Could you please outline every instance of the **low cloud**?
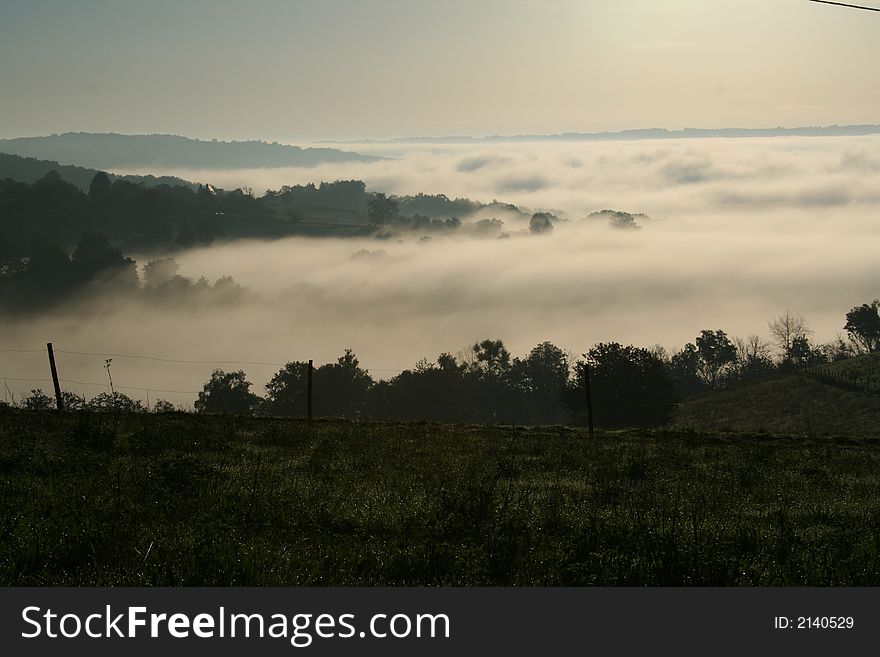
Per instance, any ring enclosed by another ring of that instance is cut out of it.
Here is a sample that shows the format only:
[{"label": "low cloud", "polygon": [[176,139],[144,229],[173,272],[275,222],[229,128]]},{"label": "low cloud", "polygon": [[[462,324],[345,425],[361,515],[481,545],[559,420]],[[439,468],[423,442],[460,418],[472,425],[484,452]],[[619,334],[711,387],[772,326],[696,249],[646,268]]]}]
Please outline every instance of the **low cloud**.
[{"label": "low cloud", "polygon": [[548,182],[544,177],[538,176],[531,176],[527,177],[520,177],[506,178],[499,181],[496,186],[497,191],[502,193],[517,192],[534,192],[539,191],[548,186]]},{"label": "low cloud", "polygon": [[[281,362],[291,359],[333,360],[350,346],[376,376],[392,376],[395,371],[486,337],[501,338],[517,354],[546,339],[578,354],[599,340],[679,347],[706,328],[721,328],[733,335],[767,334],[767,322],[788,309],[805,315],[819,340],[831,340],[842,328],[847,310],[879,296],[880,191],[875,183],[880,160],[880,137],[849,138],[710,140],[608,143],[539,143],[457,146],[396,145],[398,160],[320,168],[222,172],[166,172],[229,187],[249,185],[258,192],[283,185],[359,177],[375,190],[398,194],[432,193],[517,203],[535,211],[554,207],[567,218],[549,236],[529,237],[526,218],[503,217],[511,239],[471,239],[459,234],[422,241],[415,235],[397,240],[295,238],[272,242],[240,241],[176,254],[184,276],[215,279],[228,274],[250,291],[239,302],[196,310],[121,302],[95,313],[49,316],[34,321],[4,319],[4,340],[12,347],[31,347],[52,340],[70,351],[140,353],[181,360]],[[134,387],[198,391],[213,366],[118,359],[113,362],[114,382]],[[106,376],[101,357],[59,355],[63,379],[101,382]],[[586,215],[607,208],[652,216],[641,231],[618,231]],[[45,370],[44,354],[4,356],[4,377],[30,377]],[[271,365],[243,366],[259,389],[277,368]],[[382,145],[371,145],[366,151],[383,156]],[[9,382],[14,391],[36,385]],[[173,402],[195,398],[168,393]],[[483,165],[461,168],[466,161]]]},{"label": "low cloud", "polygon": [[463,173],[471,173],[496,164],[504,163],[506,159],[491,155],[478,155],[480,156],[466,158],[460,161],[457,166],[456,170]]}]

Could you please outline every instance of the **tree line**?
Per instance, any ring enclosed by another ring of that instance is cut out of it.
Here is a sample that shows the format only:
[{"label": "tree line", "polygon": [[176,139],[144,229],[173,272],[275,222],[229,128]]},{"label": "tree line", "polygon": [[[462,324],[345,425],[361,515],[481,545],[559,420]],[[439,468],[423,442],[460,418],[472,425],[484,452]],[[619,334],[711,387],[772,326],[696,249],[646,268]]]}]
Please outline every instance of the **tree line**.
[{"label": "tree line", "polygon": [[[41,242],[70,251],[85,234],[101,234],[122,250],[169,251],[207,245],[221,239],[256,238],[271,239],[295,235],[326,236],[388,236],[391,232],[407,230],[429,234],[469,229],[460,219],[485,207],[530,216],[514,207],[496,202],[486,205],[463,199],[450,199],[444,195],[389,196],[367,191],[364,182],[354,180],[282,187],[257,198],[248,187],[227,191],[207,185],[140,184],[99,172],[93,176],[86,193],[53,170],[31,184],[7,178],[0,181],[0,264],[28,258]],[[499,235],[504,222],[488,219],[474,229],[477,234]]]},{"label": "tree line", "polygon": [[[880,353],[880,299],[852,308],[846,315],[846,339],[839,337],[826,344],[814,344],[805,318],[788,311],[768,324],[772,343],[753,335],[745,339],[729,337],[723,330],[704,330],[691,342],[671,353],[659,346],[647,348],[613,342],[598,343],[579,358],[549,342],[543,342],[521,357],[514,357],[500,339],[484,339],[458,354],[442,353],[433,361],[424,360],[388,380],[377,380],[362,366],[354,352],[348,348],[336,361],[312,369],[313,409],[315,416],[386,420],[535,425],[584,423],[586,419],[586,376],[590,377],[596,425],[607,428],[663,426],[669,422],[676,404],[685,398],[745,382],[777,372],[782,373],[865,354]],[[215,370],[193,404],[197,413],[297,417],[306,416],[310,364],[304,361],[290,361],[271,377],[264,397],[255,394],[244,370]],[[90,400],[65,392],[65,408],[162,412],[175,409],[169,402],[160,399],[151,409],[115,390]],[[55,403],[38,388],[20,402],[22,407],[35,410],[51,408]]]},{"label": "tree line", "polygon": [[196,280],[178,275],[179,266],[173,257],[160,258],[148,261],[143,268],[143,282],[138,275],[137,264],[112,245],[104,235],[85,233],[70,253],[58,244],[45,240],[35,241],[26,257],[11,259],[0,263],[0,309],[18,312],[35,312],[66,302],[71,303],[87,297],[120,298],[150,302],[172,303],[177,302],[219,304],[242,300],[248,292],[227,275],[212,282],[203,277]]},{"label": "tree line", "polygon": [[[210,244],[216,240],[250,237],[276,238],[296,234],[315,234],[313,222],[306,221],[311,213],[332,212],[344,219],[348,212],[364,225],[358,234],[387,239],[404,231],[424,235],[460,233],[483,238],[509,237],[502,220],[489,217],[465,224],[457,217],[491,207],[507,213],[518,213],[529,222],[530,234],[550,233],[559,218],[543,211],[529,215],[512,206],[496,202],[486,205],[463,199],[450,199],[442,194],[395,197],[367,191],[364,182],[353,181],[287,186],[256,199],[249,190],[224,191],[207,185],[196,187],[137,184],[99,172],[93,176],[87,194],[52,171],[30,185],[8,179],[0,181],[0,308],[11,310],[38,309],[76,298],[92,287],[101,292],[135,293],[139,286],[135,262],[122,253],[130,249],[174,254],[175,250]],[[164,275],[174,264],[166,257],[161,267],[147,266],[145,288],[155,292],[161,283],[165,292],[208,292],[212,285],[203,279],[196,285],[173,275],[150,280],[150,271]],[[225,298],[242,291],[226,276],[218,282]],[[337,230],[328,223],[321,231]],[[335,231],[334,236],[354,234]]]},{"label": "tree line", "polygon": [[[753,335],[745,339],[729,337],[723,330],[704,330],[691,342],[671,353],[659,346],[648,348],[611,342],[597,344],[579,358],[546,341],[522,357],[513,357],[501,339],[485,339],[457,355],[442,352],[432,363],[426,359],[388,380],[375,381],[350,349],[332,363],[313,369],[313,407],[316,415],[332,417],[537,425],[586,422],[586,376],[590,377],[596,424],[605,428],[662,426],[669,422],[676,404],[687,397],[751,381],[769,374],[838,361],[860,354],[880,352],[880,300],[854,307],[846,316],[847,339],[840,337],[826,344],[815,344],[805,318],[788,311],[768,324],[772,343]],[[309,363],[295,360],[277,372],[266,386],[266,397],[255,395],[244,371],[215,370],[194,404],[197,412],[286,416],[305,416]]]}]

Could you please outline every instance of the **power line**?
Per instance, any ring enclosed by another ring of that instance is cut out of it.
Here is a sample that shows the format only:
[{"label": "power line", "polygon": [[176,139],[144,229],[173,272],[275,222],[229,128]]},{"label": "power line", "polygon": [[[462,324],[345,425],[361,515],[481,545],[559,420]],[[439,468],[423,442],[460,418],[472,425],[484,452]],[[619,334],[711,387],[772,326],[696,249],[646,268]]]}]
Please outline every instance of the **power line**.
[{"label": "power line", "polygon": [[[171,390],[140,386],[140,387],[133,386],[115,385],[114,387],[118,389],[132,390],[145,392],[147,391],[182,394],[198,394],[199,391],[189,391]],[[109,386],[107,383],[85,382],[66,379],[59,379],[60,382],[77,385],[84,385],[108,388]]]},{"label": "power line", "polygon": [[[197,394],[201,391],[187,391],[163,389],[141,386],[141,387],[116,385],[115,387],[121,389],[140,391],[146,391],[179,394]],[[92,386],[105,388],[109,387],[107,383],[89,382],[67,379],[58,379],[63,383],[77,385]],[[47,378],[32,378],[10,377],[2,377],[8,381],[46,383],[51,383],[52,380]]]},{"label": "power line", "polygon": [[204,391],[187,391],[175,390],[161,389],[150,387],[143,387],[121,386],[117,385],[116,388],[146,392],[154,392],[174,394],[179,394],[196,395]]},{"label": "power line", "polygon": [[3,377],[6,381],[33,382],[47,382],[51,383],[51,379],[41,378],[27,378],[7,377]]},{"label": "power line", "polygon": [[834,2],[829,0],[810,0],[810,1],[818,3],[833,5],[864,10],[878,12],[880,12],[880,8],[862,6],[838,2]]},{"label": "power line", "polygon": [[[178,359],[138,354],[130,354],[107,352],[86,352],[70,350],[56,349],[57,353],[69,355],[102,358],[136,359],[157,362],[203,365],[247,365],[285,367],[288,363],[261,361],[215,361],[188,359]],[[148,400],[150,391],[157,393],[188,395],[199,395],[200,391],[192,390],[188,391],[156,388],[145,386],[130,386],[118,385],[115,387],[121,390],[138,391],[146,393]],[[59,382],[69,385],[108,388],[108,383],[85,381],[58,378]],[[43,353],[43,348],[0,348],[0,353],[20,353],[24,354]],[[51,383],[52,379],[44,378],[4,377],[4,381],[35,383]],[[368,371],[396,373],[401,373],[408,370],[401,368],[363,368]],[[9,386],[5,384],[6,392],[11,393]]]},{"label": "power line", "polygon": [[[85,352],[59,349],[55,349],[56,353],[62,353],[68,355],[107,358],[133,359],[157,362],[203,365],[228,365],[285,367],[288,363],[261,361],[217,361],[186,359],[177,359],[147,355],[104,352]],[[183,394],[197,394],[198,391],[161,390],[152,388],[124,386],[118,387],[131,390],[154,390],[158,392],[163,392]],[[44,349],[22,349],[0,348],[0,353],[42,353]],[[407,368],[374,368],[364,367],[365,370],[374,372],[403,373]],[[82,382],[67,380],[62,380],[66,383],[106,387],[105,383]],[[48,382],[48,379],[16,379],[8,376],[9,380]]]},{"label": "power line", "polygon": [[250,365],[283,367],[285,363],[257,361],[216,361],[175,359],[142,355],[125,354],[105,352],[105,353],[71,351],[59,349],[55,349],[56,352],[71,355],[101,357],[124,358],[176,363],[208,365]]},{"label": "power line", "polygon": [[[101,357],[126,358],[175,363],[209,365],[253,365],[262,366],[285,367],[287,363],[261,361],[218,361],[175,359],[161,357],[141,355],[112,353],[108,352],[104,353],[71,351],[56,348],[55,352],[71,355]],[[403,368],[364,368],[370,371],[387,372],[404,372]]]}]

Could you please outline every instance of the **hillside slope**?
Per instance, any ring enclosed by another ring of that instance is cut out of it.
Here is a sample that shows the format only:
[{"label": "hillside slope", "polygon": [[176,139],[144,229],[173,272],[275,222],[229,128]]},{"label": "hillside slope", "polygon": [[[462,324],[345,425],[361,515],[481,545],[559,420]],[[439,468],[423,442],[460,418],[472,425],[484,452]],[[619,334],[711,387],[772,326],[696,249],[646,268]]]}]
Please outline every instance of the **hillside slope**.
[{"label": "hillside slope", "polygon": [[380,158],[329,148],[303,148],[282,144],[257,141],[232,142],[199,140],[173,135],[135,135],[76,133],[65,133],[58,135],[16,138],[0,140],[0,151],[20,155],[103,169],[131,167],[169,167],[211,169],[225,169],[296,166],[309,167],[324,163],[349,162],[370,162]]},{"label": "hillside slope", "polygon": [[[88,191],[91,181],[99,170],[73,165],[63,165],[56,161],[38,159],[0,152],[0,180],[11,179],[20,182],[32,184],[44,177],[47,173],[54,171],[58,173],[62,179],[76,186],[83,191]],[[107,173],[111,181],[122,180],[149,187],[161,185],[180,186],[196,189],[198,184],[180,178],[169,176],[137,175],[116,175]]]},{"label": "hillside slope", "polygon": [[[839,435],[843,434],[863,436],[880,435],[880,394],[873,383],[880,360],[875,356],[864,356],[814,370],[775,377],[744,386],[712,393],[686,401],[677,410],[674,420],[675,426],[701,429],[817,435]],[[841,377],[839,381],[834,379],[835,374]]]}]

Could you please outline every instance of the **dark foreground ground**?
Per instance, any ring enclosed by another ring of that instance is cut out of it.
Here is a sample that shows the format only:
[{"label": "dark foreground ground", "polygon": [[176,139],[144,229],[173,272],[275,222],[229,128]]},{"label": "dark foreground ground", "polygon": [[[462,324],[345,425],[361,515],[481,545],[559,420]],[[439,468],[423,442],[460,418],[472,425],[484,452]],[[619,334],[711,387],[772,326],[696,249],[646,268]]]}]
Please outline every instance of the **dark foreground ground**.
[{"label": "dark foreground ground", "polygon": [[665,432],[600,433],[592,441],[581,431],[554,427],[537,429],[335,422],[207,417],[181,414],[110,416],[8,411],[0,414],[0,584],[14,585],[879,585],[880,573],[880,440]]}]

